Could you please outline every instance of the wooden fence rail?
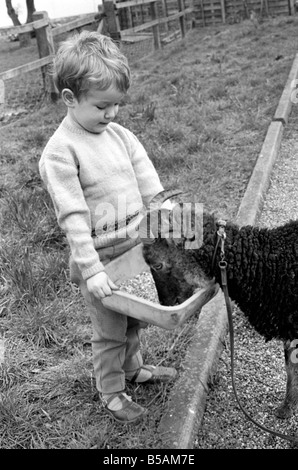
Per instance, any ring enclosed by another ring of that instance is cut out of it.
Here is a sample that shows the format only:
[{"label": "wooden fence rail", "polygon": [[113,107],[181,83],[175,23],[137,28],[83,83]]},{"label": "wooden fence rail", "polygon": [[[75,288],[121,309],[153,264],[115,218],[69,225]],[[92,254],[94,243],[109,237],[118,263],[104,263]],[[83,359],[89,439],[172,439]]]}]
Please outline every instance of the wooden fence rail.
[{"label": "wooden fence rail", "polygon": [[0,73],[0,80],[4,81],[21,75],[27,72],[35,70],[48,65],[52,63],[53,59],[53,55],[49,55],[49,56],[36,60],[18,67],[5,71]]},{"label": "wooden fence rail", "polygon": [[[160,26],[176,20],[179,20],[181,36],[184,37],[186,32],[185,23],[186,16],[192,13],[193,7],[184,8],[184,0],[175,0],[177,12],[160,18],[157,7],[158,3],[167,1],[165,0],[130,0],[126,2],[117,3],[112,0],[103,0],[103,14],[101,15],[94,13],[83,15],[79,18],[68,23],[53,27],[49,18],[47,12],[35,12],[33,16],[34,22],[17,27],[1,28],[1,32],[5,32],[18,35],[24,33],[35,32],[40,59],[1,73],[0,74],[0,81],[1,97],[5,92],[5,81],[22,75],[26,73],[37,69],[41,69],[45,91],[51,97],[54,102],[57,99],[58,95],[48,69],[53,60],[55,52],[54,38],[62,34],[73,30],[77,30],[91,24],[96,24],[96,29],[101,32],[105,28],[112,38],[119,41],[144,30],[151,30],[155,49],[160,48],[162,44],[160,33]],[[151,20],[139,25],[121,30],[117,13],[119,10],[145,6],[149,7]]]},{"label": "wooden fence rail", "polygon": [[54,28],[52,28],[52,36],[54,37],[69,31],[74,30],[81,27],[89,24],[94,22],[95,20],[95,13],[91,14],[85,15],[77,19],[67,23],[63,25],[57,26]]},{"label": "wooden fence rail", "polygon": [[55,52],[54,42],[53,38],[57,36],[90,24],[96,23],[99,30],[103,20],[95,19],[95,13],[85,15],[73,21],[56,27],[52,27],[51,22],[46,11],[42,12],[35,12],[33,15],[34,22],[28,24],[15,27],[1,28],[1,31],[14,34],[21,34],[31,32],[35,32],[40,59],[31,62],[23,65],[0,73],[0,88],[2,91],[2,95],[5,95],[5,81],[17,77],[34,70],[41,69],[45,90],[54,102],[57,98],[58,94],[48,70],[49,65],[52,63]]},{"label": "wooden fence rail", "polygon": [[[35,17],[42,12],[44,14],[44,18],[39,20],[34,21],[30,23],[18,26],[1,27],[0,32],[4,33],[21,34],[27,32],[32,32],[44,26],[51,25],[51,22],[46,11],[34,13]],[[60,34],[90,23],[94,22],[95,13],[81,15],[79,19],[77,19],[62,25],[53,28],[53,34],[55,35]]]},{"label": "wooden fence rail", "polygon": [[[192,0],[191,1],[191,7],[185,8],[184,0],[177,0],[176,9],[179,11],[172,14],[168,14],[165,7],[165,16],[161,17],[158,13],[157,6],[159,2],[156,0],[132,0],[117,2],[113,0],[103,0],[103,5],[104,11],[107,17],[109,32],[112,38],[118,41],[135,33],[147,30],[152,30],[153,34],[155,50],[161,48],[160,27],[163,23],[167,25],[171,22],[179,20],[181,37],[185,37],[186,30],[185,25],[185,21],[186,15],[190,15],[193,13],[194,9]],[[118,11],[124,9],[130,9],[137,6],[139,7],[149,5],[151,20],[147,21],[142,24],[123,29],[120,26],[118,15]]]}]

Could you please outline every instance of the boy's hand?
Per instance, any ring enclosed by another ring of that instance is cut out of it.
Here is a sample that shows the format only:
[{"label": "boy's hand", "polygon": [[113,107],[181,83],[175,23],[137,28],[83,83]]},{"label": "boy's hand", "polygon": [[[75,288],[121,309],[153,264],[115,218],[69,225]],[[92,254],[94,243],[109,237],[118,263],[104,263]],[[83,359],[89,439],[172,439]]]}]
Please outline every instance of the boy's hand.
[{"label": "boy's hand", "polygon": [[87,279],[87,287],[88,291],[96,297],[96,298],[101,299],[107,296],[111,296],[114,290],[119,290],[119,288],[109,277],[105,271],[103,271]]}]

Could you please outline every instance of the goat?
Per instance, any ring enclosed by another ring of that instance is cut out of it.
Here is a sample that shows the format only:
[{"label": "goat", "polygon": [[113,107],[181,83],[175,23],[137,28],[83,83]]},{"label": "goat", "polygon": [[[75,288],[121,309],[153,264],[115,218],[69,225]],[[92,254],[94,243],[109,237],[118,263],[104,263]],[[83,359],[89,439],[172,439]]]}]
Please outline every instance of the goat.
[{"label": "goat", "polygon": [[[274,338],[283,341],[287,379],[286,393],[284,401],[276,410],[276,415],[280,418],[289,418],[298,407],[298,351],[295,347],[298,343],[298,221],[290,221],[284,225],[272,229],[253,226],[238,227],[235,223],[228,222],[225,228],[226,236],[224,253],[227,264],[227,278],[229,294],[258,333],[268,341]],[[143,245],[143,254],[145,261],[149,266],[155,283],[160,303],[164,305],[173,305],[181,303],[191,296],[197,288],[202,288],[214,280],[222,287],[219,263],[221,259],[221,252],[217,249],[218,227],[215,215],[203,212],[203,234],[201,247],[194,249],[185,249],[186,233],[179,238],[171,237],[171,226],[164,237],[159,230],[161,225],[148,228],[148,220],[158,220],[159,208],[164,201],[175,194],[171,189],[160,193],[140,225],[139,232]],[[171,225],[175,218],[175,207],[169,218]]]}]

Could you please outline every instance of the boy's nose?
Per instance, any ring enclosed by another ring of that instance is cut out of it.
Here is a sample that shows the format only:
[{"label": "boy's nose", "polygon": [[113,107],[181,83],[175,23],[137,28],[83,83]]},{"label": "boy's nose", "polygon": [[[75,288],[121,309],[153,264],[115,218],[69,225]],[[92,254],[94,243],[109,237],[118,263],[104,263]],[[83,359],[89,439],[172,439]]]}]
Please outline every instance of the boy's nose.
[{"label": "boy's nose", "polygon": [[107,119],[111,119],[115,117],[116,115],[116,109],[113,105],[113,107],[110,107],[106,109],[105,114],[105,118]]}]

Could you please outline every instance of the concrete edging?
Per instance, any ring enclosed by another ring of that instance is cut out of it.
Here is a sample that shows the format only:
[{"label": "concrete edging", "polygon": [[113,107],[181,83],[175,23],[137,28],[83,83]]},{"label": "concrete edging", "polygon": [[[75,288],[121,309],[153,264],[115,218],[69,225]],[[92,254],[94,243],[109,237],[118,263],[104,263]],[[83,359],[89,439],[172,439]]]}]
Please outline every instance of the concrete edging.
[{"label": "concrete edging", "polygon": [[288,121],[290,115],[292,104],[291,98],[293,91],[296,87],[293,88],[293,80],[297,79],[298,59],[298,54],[296,54],[295,58],[292,65],[284,90],[282,94],[274,116],[273,121],[279,121],[286,125]]},{"label": "concrete edging", "polygon": [[163,417],[159,426],[159,431],[163,444],[163,448],[174,449],[191,449],[193,441],[202,421],[205,408],[209,382],[216,371],[218,360],[222,351],[224,338],[227,332],[227,317],[225,308],[224,297],[220,291],[210,302],[203,307],[198,321],[195,327],[194,336],[186,354],[185,360],[183,364],[184,370],[174,387],[167,412]]},{"label": "concrete edging", "polygon": [[[223,293],[219,292],[214,299],[204,306],[198,320],[192,342],[187,352],[184,364],[184,371],[172,390],[168,408],[159,425],[159,432],[165,449],[192,449],[195,437],[202,423],[208,391],[208,384],[212,381],[212,377],[216,372],[218,360],[221,354],[223,346],[223,340],[228,330],[228,322]],[[282,138],[284,127],[287,123],[291,112],[293,87],[291,82],[296,79],[298,74],[298,53],[295,58],[272,122],[269,127],[260,153],[257,160],[237,214],[236,221],[240,226],[255,224],[263,205],[263,201],[269,186],[271,173],[278,154]]]}]

